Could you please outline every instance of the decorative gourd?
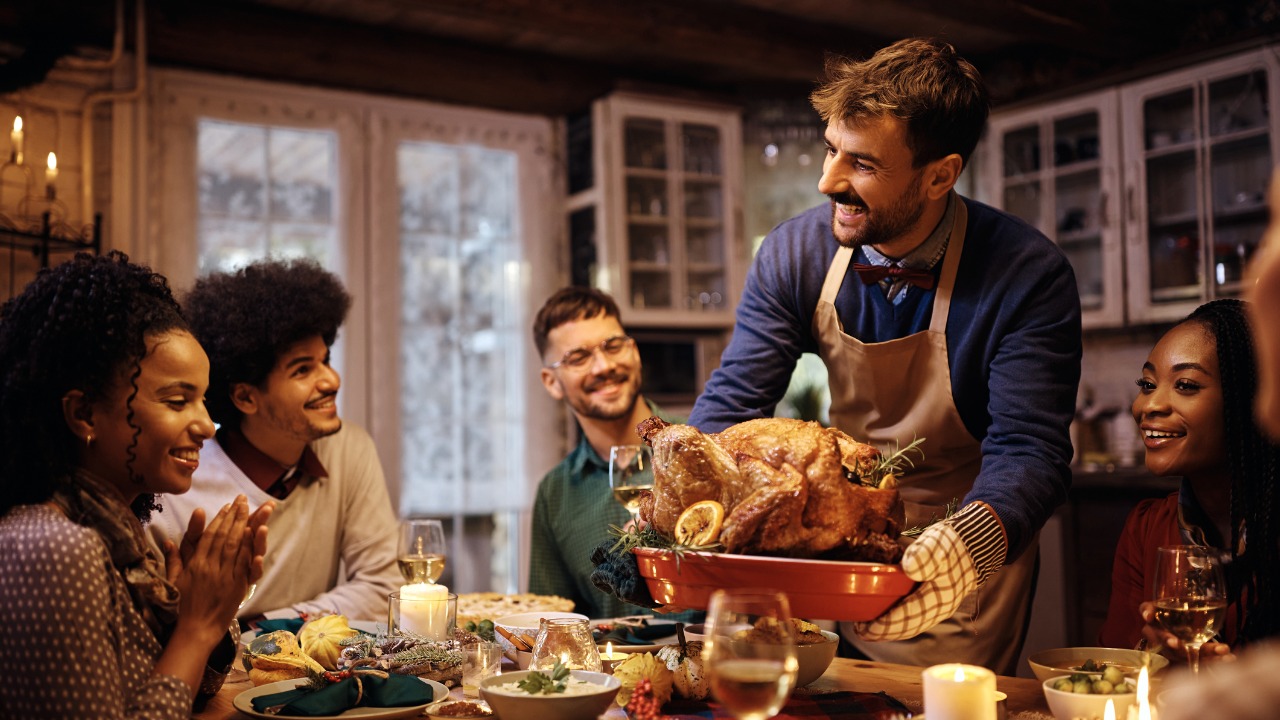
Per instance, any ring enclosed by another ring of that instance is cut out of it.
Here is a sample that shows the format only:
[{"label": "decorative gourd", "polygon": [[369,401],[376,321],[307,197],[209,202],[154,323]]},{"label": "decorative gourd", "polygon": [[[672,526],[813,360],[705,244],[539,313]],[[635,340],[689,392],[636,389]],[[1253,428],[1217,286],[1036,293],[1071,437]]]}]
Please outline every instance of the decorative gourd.
[{"label": "decorative gourd", "polygon": [[242,661],[252,682],[257,685],[293,678],[303,678],[323,672],[324,668],[302,650],[295,635],[287,630],[278,630],[254,638],[244,650]]},{"label": "decorative gourd", "polygon": [[345,615],[334,614],[319,617],[311,620],[302,627],[298,636],[303,651],[327,670],[338,670],[338,661],[343,648],[342,641],[359,633],[351,628]]},{"label": "decorative gourd", "polygon": [[665,646],[658,651],[658,658],[663,661],[668,669],[672,671],[675,691],[682,697],[694,700],[705,700],[710,694],[709,678],[705,670],[702,655],[703,641],[686,641],[683,624],[677,624],[678,644]]},{"label": "decorative gourd", "polygon": [[653,696],[659,708],[671,698],[673,683],[673,675],[663,662],[650,653],[645,653],[633,653],[614,667],[613,675],[621,682],[621,688],[616,698],[617,705],[625,707],[640,680],[648,678],[651,684]]}]

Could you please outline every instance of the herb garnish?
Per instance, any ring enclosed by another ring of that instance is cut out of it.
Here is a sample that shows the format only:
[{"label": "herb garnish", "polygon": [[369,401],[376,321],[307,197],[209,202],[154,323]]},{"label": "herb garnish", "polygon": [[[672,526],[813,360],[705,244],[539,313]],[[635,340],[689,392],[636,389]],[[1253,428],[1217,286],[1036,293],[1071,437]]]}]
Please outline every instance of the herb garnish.
[{"label": "herb garnish", "polygon": [[570,669],[557,659],[550,675],[539,671],[530,672],[526,677],[518,682],[517,687],[532,695],[561,693],[565,692],[570,673]]}]

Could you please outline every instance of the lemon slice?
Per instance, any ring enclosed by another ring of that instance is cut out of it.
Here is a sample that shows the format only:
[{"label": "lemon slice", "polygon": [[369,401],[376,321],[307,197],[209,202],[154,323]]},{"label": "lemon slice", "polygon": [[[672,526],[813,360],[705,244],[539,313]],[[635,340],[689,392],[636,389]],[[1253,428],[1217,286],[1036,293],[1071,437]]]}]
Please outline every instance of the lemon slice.
[{"label": "lemon slice", "polygon": [[685,546],[699,546],[710,545],[718,539],[726,512],[722,504],[713,500],[704,500],[692,504],[682,512],[677,521],[674,530],[676,540]]}]

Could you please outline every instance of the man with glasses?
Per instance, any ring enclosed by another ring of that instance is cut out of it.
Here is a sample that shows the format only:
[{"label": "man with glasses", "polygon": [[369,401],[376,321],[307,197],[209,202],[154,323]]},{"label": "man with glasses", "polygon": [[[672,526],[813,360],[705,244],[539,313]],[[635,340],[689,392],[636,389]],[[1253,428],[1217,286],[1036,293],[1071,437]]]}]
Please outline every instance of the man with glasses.
[{"label": "man with glasses", "polygon": [[553,293],[537,314],[533,328],[534,341],[542,363],[540,378],[550,397],[565,401],[577,421],[582,437],[573,451],[541,480],[534,503],[530,557],[530,592],[563,596],[574,601],[576,610],[595,619],[635,614],[637,608],[599,590],[589,580],[594,567],[589,559],[593,549],[608,538],[609,525],[624,526],[630,514],[612,497],[608,473],[610,446],[642,443],[635,430],[638,423],[656,414],[666,420],[674,421],[640,395],[641,361],[634,340],[624,333],[616,303],[609,295],[591,288],[571,287]]}]

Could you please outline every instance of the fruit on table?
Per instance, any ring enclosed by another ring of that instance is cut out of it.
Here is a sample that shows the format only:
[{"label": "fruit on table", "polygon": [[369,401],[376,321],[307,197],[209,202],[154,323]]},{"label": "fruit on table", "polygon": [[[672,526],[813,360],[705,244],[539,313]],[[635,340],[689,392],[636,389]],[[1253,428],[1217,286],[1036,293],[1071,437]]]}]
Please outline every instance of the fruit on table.
[{"label": "fruit on table", "polygon": [[327,670],[336,670],[338,659],[343,648],[342,640],[357,635],[358,631],[351,628],[346,615],[332,614],[318,617],[307,622],[298,632],[298,639],[303,651]]},{"label": "fruit on table", "polygon": [[702,500],[692,504],[681,513],[677,520],[674,532],[676,540],[683,545],[696,547],[710,545],[718,540],[725,516],[725,510],[722,504],[714,500]]},{"label": "fruit on table", "polygon": [[293,633],[286,630],[278,630],[254,638],[245,649],[242,662],[249,674],[250,679],[256,686],[281,680],[306,677],[324,672],[324,668],[302,650],[297,638]]},{"label": "fruit on table", "polygon": [[617,704],[625,707],[635,689],[641,680],[648,679],[652,688],[653,696],[660,708],[670,699],[673,689],[673,674],[666,665],[652,654],[647,652],[630,654],[625,660],[615,665],[613,675],[621,682],[621,688],[616,698]]}]

